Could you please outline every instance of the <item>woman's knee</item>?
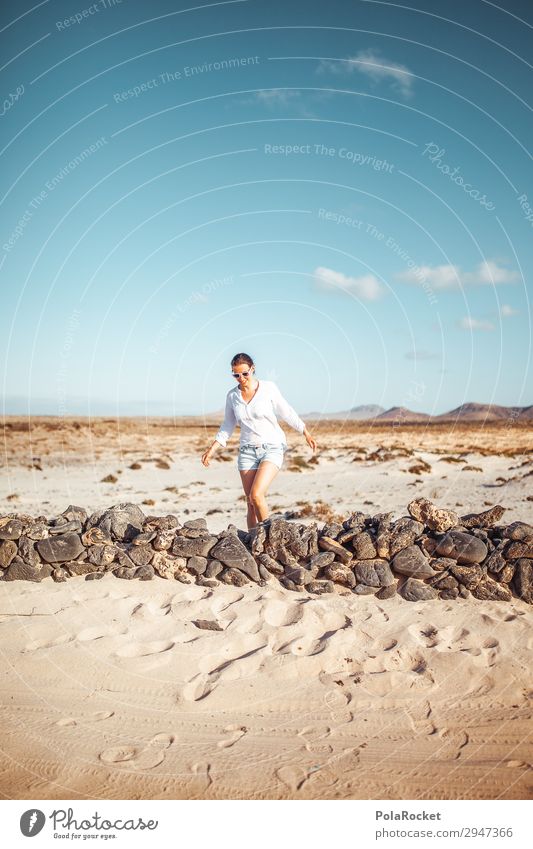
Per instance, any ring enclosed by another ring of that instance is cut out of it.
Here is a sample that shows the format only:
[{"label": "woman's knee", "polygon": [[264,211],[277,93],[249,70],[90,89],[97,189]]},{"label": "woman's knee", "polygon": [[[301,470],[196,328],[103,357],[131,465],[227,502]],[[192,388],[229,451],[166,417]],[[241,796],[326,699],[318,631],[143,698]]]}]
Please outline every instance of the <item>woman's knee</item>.
[{"label": "woman's knee", "polygon": [[254,506],[256,506],[264,501],[265,496],[263,491],[259,489],[252,488],[249,494],[248,498],[249,502]]}]

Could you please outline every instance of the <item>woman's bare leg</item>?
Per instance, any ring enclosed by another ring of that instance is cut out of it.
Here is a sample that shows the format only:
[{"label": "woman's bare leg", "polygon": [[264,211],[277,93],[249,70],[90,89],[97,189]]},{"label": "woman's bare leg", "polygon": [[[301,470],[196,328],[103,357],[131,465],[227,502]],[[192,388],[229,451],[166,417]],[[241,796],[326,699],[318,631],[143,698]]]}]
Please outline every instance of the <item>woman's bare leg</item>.
[{"label": "woman's bare leg", "polygon": [[240,473],[242,483],[247,502],[247,524],[248,530],[256,525],[259,520],[256,514],[255,508],[250,498],[250,493],[258,470],[254,469],[249,470],[241,470]]},{"label": "woman's bare leg", "polygon": [[280,470],[273,462],[265,460],[260,463],[258,468],[250,490],[249,499],[254,508],[257,519],[256,523],[263,521],[269,517],[269,511],[265,497],[270,484]]}]

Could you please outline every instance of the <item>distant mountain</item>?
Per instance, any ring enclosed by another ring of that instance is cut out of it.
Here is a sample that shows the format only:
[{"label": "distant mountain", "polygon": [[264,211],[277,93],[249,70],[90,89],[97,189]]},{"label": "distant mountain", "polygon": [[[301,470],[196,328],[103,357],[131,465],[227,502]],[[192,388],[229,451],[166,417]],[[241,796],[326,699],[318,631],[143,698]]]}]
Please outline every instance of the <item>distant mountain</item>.
[{"label": "distant mountain", "polygon": [[360,405],[349,410],[329,413],[317,412],[311,412],[301,415],[301,419],[318,420],[329,420],[333,419],[352,420],[361,420],[372,419],[384,412],[384,408],[378,405]]},{"label": "distant mountain", "polygon": [[[433,417],[433,421],[437,422],[442,421],[481,422],[491,422],[521,420],[533,417],[533,407],[509,407],[497,405],[491,405],[468,402],[446,413]],[[530,411],[528,416],[526,411]]]},{"label": "distant mountain", "polygon": [[425,422],[431,421],[432,417],[427,414],[415,412],[403,407],[399,407],[397,406],[383,412],[376,417],[376,422],[386,422],[384,421],[398,422],[398,424]]}]

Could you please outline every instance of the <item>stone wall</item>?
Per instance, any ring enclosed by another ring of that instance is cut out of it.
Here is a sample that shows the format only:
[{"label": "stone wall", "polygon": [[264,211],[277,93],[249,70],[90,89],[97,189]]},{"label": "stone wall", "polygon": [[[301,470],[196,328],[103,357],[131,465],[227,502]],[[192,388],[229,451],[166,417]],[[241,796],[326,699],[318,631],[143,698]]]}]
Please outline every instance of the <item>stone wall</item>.
[{"label": "stone wall", "polygon": [[232,525],[218,534],[211,533],[204,518],[179,523],[177,516],[146,516],[136,504],[125,503],[88,515],[83,508],[71,506],[54,519],[16,514],[0,517],[0,581],[26,580],[39,581],[49,577],[59,582],[84,574],[86,580],[100,579],[108,571],[119,578],[149,580],[154,576],[212,587],[222,583],[240,586],[250,583],[277,582],[289,590],[319,594],[335,592],[337,585],[357,595],[375,594],[378,599],[387,599],[398,593],[407,601],[465,598],[472,594],[476,599],[508,601],[514,596],[533,604],[533,527],[521,522],[501,524],[504,508],[497,506],[484,512],[460,517],[452,511],[438,508],[424,499],[417,499],[408,504],[408,515],[394,521],[391,513],[372,516],[356,510],[341,523],[303,524],[275,515],[247,533]]}]

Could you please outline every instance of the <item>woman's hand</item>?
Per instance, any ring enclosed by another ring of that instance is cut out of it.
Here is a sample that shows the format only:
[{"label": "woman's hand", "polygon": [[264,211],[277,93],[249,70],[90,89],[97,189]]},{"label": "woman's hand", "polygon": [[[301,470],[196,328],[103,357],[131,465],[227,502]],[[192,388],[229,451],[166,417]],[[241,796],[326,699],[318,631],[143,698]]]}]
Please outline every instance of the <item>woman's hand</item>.
[{"label": "woman's hand", "polygon": [[201,460],[202,464],[206,467],[208,467],[211,459],[212,457],[212,452],[211,448],[207,450],[206,450],[202,456]]},{"label": "woman's hand", "polygon": [[306,428],[303,432],[303,434],[309,447],[311,447],[314,455],[317,448],[317,444],[315,440]]}]

